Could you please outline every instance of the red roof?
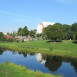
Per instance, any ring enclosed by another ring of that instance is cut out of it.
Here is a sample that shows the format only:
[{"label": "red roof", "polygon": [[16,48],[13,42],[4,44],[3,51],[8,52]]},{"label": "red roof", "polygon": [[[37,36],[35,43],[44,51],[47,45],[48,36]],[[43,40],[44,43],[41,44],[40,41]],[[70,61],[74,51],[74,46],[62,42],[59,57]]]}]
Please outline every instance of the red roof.
[{"label": "red roof", "polygon": [[6,38],[10,39],[11,38],[13,37],[11,36],[6,36]]}]

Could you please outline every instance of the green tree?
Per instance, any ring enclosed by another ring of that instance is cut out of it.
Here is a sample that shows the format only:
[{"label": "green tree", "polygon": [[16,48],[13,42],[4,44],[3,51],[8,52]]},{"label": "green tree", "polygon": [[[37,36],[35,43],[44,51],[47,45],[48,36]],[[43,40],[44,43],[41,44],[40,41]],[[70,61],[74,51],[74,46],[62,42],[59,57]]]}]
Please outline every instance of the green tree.
[{"label": "green tree", "polygon": [[77,40],[77,31],[76,31],[73,36],[73,40]]},{"label": "green tree", "polygon": [[41,32],[40,34],[35,35],[38,37],[38,38],[42,36]]},{"label": "green tree", "polygon": [[23,35],[23,29],[20,27],[18,30],[18,35]]},{"label": "green tree", "polygon": [[75,32],[77,31],[77,23],[75,23],[71,25],[71,29],[74,33]]},{"label": "green tree", "polygon": [[18,29],[18,35],[25,36],[27,36],[29,33],[29,29],[28,31],[27,27],[26,25],[23,29],[21,28]]},{"label": "green tree", "polygon": [[32,38],[35,34],[35,31],[33,30],[32,29],[29,33],[31,34],[29,34]]},{"label": "green tree", "polygon": [[29,35],[29,31],[27,27],[28,26],[25,26],[22,31],[23,31],[23,36],[25,36]]},{"label": "green tree", "polygon": [[4,36],[3,32],[0,32],[0,41]]},{"label": "green tree", "polygon": [[63,37],[62,31],[56,26],[49,25],[49,26],[44,29],[44,31],[48,39],[53,40],[57,41],[55,40],[60,39]]},{"label": "green tree", "polygon": [[67,39],[72,39],[73,35],[73,31],[71,30],[71,26],[66,24],[64,24],[63,27],[62,31],[64,34],[64,39],[69,40]]}]

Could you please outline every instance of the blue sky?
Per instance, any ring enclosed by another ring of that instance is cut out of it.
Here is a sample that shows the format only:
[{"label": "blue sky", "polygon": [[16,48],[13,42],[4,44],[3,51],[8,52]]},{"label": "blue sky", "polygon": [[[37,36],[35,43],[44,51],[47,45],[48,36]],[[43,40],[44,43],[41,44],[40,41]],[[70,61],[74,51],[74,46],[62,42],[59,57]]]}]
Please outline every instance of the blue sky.
[{"label": "blue sky", "polygon": [[38,24],[40,24],[41,21],[49,22],[53,22],[57,23],[58,22],[64,24],[71,24],[77,22],[77,0],[0,0],[0,32],[7,32],[18,31],[16,30],[20,27],[24,28],[22,27],[27,26],[29,30],[34,29],[36,29]]}]

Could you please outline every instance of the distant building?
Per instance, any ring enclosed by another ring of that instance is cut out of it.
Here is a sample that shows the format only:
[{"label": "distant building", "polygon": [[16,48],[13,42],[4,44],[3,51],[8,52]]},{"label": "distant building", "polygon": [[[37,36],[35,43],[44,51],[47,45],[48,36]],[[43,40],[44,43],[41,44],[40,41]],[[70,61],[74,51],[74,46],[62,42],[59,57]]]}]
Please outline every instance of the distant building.
[{"label": "distant building", "polygon": [[7,35],[7,33],[2,33],[5,35]]},{"label": "distant building", "polygon": [[6,36],[7,39],[12,39],[12,36]]},{"label": "distant building", "polygon": [[32,41],[33,40],[32,37],[28,36],[27,37],[25,36],[15,36],[15,39],[18,40],[23,41],[21,40],[28,41]]},{"label": "distant building", "polygon": [[37,34],[43,33],[42,32],[42,30],[49,25],[54,25],[56,23],[48,22],[41,22],[40,25],[37,26]]}]

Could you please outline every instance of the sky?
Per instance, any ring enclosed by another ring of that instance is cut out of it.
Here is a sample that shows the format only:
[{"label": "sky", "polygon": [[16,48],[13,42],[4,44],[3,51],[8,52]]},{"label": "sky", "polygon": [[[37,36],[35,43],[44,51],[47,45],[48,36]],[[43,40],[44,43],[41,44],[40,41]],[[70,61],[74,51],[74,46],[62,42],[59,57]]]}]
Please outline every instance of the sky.
[{"label": "sky", "polygon": [[58,23],[67,24],[71,25],[72,24],[76,22],[77,22],[77,0],[0,0],[0,32],[5,32],[3,33],[17,31],[19,27],[24,28],[22,27],[27,26],[29,30],[33,29],[32,30],[37,28],[37,25],[40,24],[41,21],[50,22]]}]

